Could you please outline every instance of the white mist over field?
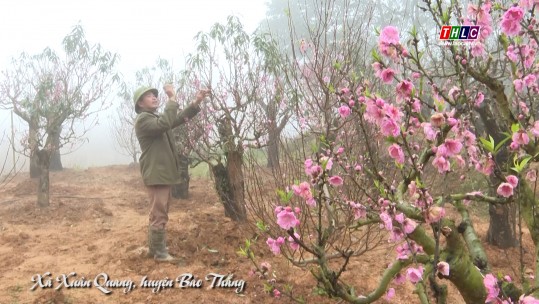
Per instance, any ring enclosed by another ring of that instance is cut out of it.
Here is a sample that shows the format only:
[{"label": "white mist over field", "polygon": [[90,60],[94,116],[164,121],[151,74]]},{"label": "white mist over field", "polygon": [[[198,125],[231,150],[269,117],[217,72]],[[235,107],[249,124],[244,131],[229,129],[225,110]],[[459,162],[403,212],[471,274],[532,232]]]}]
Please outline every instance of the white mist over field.
[{"label": "white mist over field", "polygon": [[[193,37],[200,31],[208,31],[211,25],[217,22],[225,22],[228,15],[238,16],[248,32],[254,31],[265,15],[266,7],[264,0],[206,0],[188,1],[166,0],[112,0],[77,1],[69,0],[8,0],[0,2],[0,9],[3,13],[0,19],[0,40],[2,44],[0,51],[0,71],[9,67],[11,58],[18,57],[21,52],[37,54],[47,47],[59,50],[63,39],[72,29],[74,25],[81,24],[90,43],[100,43],[105,50],[119,53],[121,57],[118,67],[124,80],[133,81],[135,71],[152,66],[159,57],[169,60],[179,69],[184,61],[185,55],[192,51],[194,44]],[[98,114],[99,124],[86,134],[87,142],[74,151],[63,149],[62,161],[65,168],[82,168],[115,164],[127,164],[132,161],[116,149],[111,134],[110,118],[115,116],[115,111],[120,101],[115,92],[111,92],[108,99],[111,104],[109,109]],[[0,138],[4,138],[0,145],[0,169],[7,154],[7,167],[12,167],[12,154],[8,151],[11,132],[10,110],[0,110]],[[28,129],[23,121],[14,114],[15,144],[20,148],[21,135]],[[26,157],[20,157],[20,166]],[[27,170],[27,160],[23,170]]]}]

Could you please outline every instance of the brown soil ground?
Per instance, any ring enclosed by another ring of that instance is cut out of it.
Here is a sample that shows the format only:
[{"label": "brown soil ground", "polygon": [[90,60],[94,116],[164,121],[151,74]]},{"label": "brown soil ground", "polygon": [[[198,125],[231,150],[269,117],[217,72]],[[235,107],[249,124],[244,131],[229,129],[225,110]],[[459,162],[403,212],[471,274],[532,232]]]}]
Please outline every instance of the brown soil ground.
[{"label": "brown soil ground", "polygon": [[[170,211],[168,229],[168,245],[171,253],[184,259],[176,265],[159,263],[136,254],[136,248],[146,244],[147,214],[148,208],[146,195],[138,170],[123,166],[111,166],[80,170],[68,170],[51,173],[51,205],[47,208],[36,207],[36,182],[21,174],[0,190],[0,284],[0,303],[290,303],[290,298],[275,299],[264,291],[265,280],[248,274],[251,266],[248,260],[237,255],[238,250],[253,233],[246,224],[240,225],[224,217],[224,210],[217,198],[210,181],[203,179],[192,179],[189,200],[173,200]],[[276,276],[277,286],[289,282],[294,286],[294,294],[303,295],[307,303],[335,303],[339,302],[313,294],[314,280],[309,273],[287,264],[284,259],[273,256],[264,243],[260,241],[255,248],[259,261],[269,261]],[[375,288],[382,272],[395,256],[393,251],[376,251],[362,256],[349,265],[346,277],[356,288],[358,294],[367,293]],[[123,288],[113,288],[111,294],[105,295],[94,286],[90,288],[67,288],[55,289],[60,283],[55,281],[56,276],[76,272],[78,279],[92,280],[103,271],[113,280],[132,280],[137,286],[133,291],[123,294]],[[179,289],[178,284],[154,294],[151,288],[140,288],[141,279],[145,276],[152,280],[174,279],[188,272],[202,280],[202,288]],[[494,269],[516,277],[514,271],[518,270],[518,250],[503,251],[486,246]],[[234,274],[234,279],[246,281],[245,291],[238,295],[230,288],[209,288],[210,282],[203,279],[209,273]],[[391,303],[417,303],[411,283],[396,287],[397,296]],[[32,276],[50,271],[53,288],[37,288],[31,292]],[[532,268],[532,247],[529,234],[525,234],[525,243],[527,267]],[[487,220],[476,217],[478,231],[483,237],[488,227]],[[463,303],[459,296],[451,296],[448,303]],[[377,303],[387,303],[382,299]]]}]

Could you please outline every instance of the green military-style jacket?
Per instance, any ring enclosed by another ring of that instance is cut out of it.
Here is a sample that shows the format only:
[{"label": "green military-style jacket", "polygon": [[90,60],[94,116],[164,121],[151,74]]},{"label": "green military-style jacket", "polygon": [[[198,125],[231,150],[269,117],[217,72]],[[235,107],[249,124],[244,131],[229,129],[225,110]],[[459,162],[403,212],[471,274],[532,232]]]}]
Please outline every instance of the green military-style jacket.
[{"label": "green military-style jacket", "polygon": [[169,100],[166,105],[163,114],[159,115],[149,112],[144,111],[138,114],[135,123],[135,132],[141,148],[140,165],[141,172],[144,184],[148,186],[155,185],[172,185],[180,182],[179,165],[179,155],[171,131],[174,128],[184,123],[189,119],[193,117],[200,111],[200,107],[196,105],[191,105],[182,111],[178,112],[179,105],[173,100]]}]

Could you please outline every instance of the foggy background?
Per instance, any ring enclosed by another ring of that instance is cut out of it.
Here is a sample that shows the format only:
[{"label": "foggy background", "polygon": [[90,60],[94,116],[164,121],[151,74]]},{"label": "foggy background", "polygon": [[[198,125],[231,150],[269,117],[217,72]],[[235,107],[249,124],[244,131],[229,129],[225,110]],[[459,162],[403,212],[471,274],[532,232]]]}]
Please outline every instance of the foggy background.
[{"label": "foggy background", "polygon": [[[23,52],[33,55],[48,47],[59,51],[64,37],[69,34],[75,25],[82,24],[89,42],[101,44],[104,50],[118,53],[120,57],[118,68],[123,80],[130,82],[134,81],[134,73],[142,68],[154,66],[159,57],[169,60],[177,69],[183,68],[184,57],[193,50],[194,42],[193,37],[200,31],[208,31],[211,25],[217,22],[225,23],[228,15],[238,16],[247,32],[254,31],[266,14],[266,0],[228,0],[224,1],[212,0],[183,1],[169,0],[134,0],[130,1],[116,0],[96,0],[92,1],[68,0],[2,0],[0,4],[0,10],[4,15],[0,19],[0,40],[2,44],[0,51],[0,70],[5,70],[9,65],[13,57],[18,57]],[[67,168],[83,168],[116,164],[127,164],[131,162],[130,158],[121,154],[116,148],[111,133],[110,119],[115,116],[116,107],[122,102],[115,92],[110,92],[109,99],[111,105],[109,109],[98,114],[98,124],[86,134],[87,142],[74,151],[62,149],[62,164]],[[4,158],[8,152],[6,168],[12,168],[12,153],[8,151],[11,132],[10,111],[0,109],[0,138],[4,137],[0,147],[0,167],[4,162]],[[20,149],[20,134],[27,129],[27,124],[13,114],[16,146]],[[21,155],[18,162],[19,166],[25,163],[23,170],[27,172],[29,161]]]}]

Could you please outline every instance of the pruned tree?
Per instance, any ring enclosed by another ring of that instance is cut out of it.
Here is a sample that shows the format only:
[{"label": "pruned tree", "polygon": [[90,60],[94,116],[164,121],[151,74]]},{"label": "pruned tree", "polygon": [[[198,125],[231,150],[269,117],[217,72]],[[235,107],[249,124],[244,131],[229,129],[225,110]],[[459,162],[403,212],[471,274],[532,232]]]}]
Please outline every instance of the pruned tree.
[{"label": "pruned tree", "polygon": [[[210,101],[199,116],[198,129],[206,132],[197,142],[192,142],[195,148],[195,153],[199,159],[209,164],[215,181],[216,189],[225,207],[225,215],[237,221],[244,221],[246,217],[243,162],[246,150],[258,149],[267,146],[268,115],[268,108],[263,105],[280,99],[275,95],[280,94],[278,87],[279,78],[275,76],[276,71],[270,62],[270,50],[274,47],[267,36],[246,33],[242,25],[236,17],[229,17],[226,24],[216,24],[206,33],[202,32],[197,35],[197,51],[188,58],[188,71],[185,75],[195,87],[202,85],[212,88]],[[278,121],[280,117],[274,117],[273,122]]]},{"label": "pruned tree", "polygon": [[44,49],[41,53],[34,55],[23,53],[17,58],[12,60],[11,66],[2,72],[2,80],[0,84],[3,105],[10,108],[28,124],[29,129],[24,141],[26,144],[24,152],[31,160],[30,167],[32,173],[39,172],[38,197],[37,202],[39,206],[49,206],[49,169],[51,157],[54,151],[69,144],[72,148],[83,140],[82,136],[97,122],[93,115],[108,106],[106,96],[120,79],[114,70],[119,56],[103,49],[100,44],[91,44],[86,39],[83,28],[78,24],[62,41],[63,51],[61,55],[50,48]]}]

